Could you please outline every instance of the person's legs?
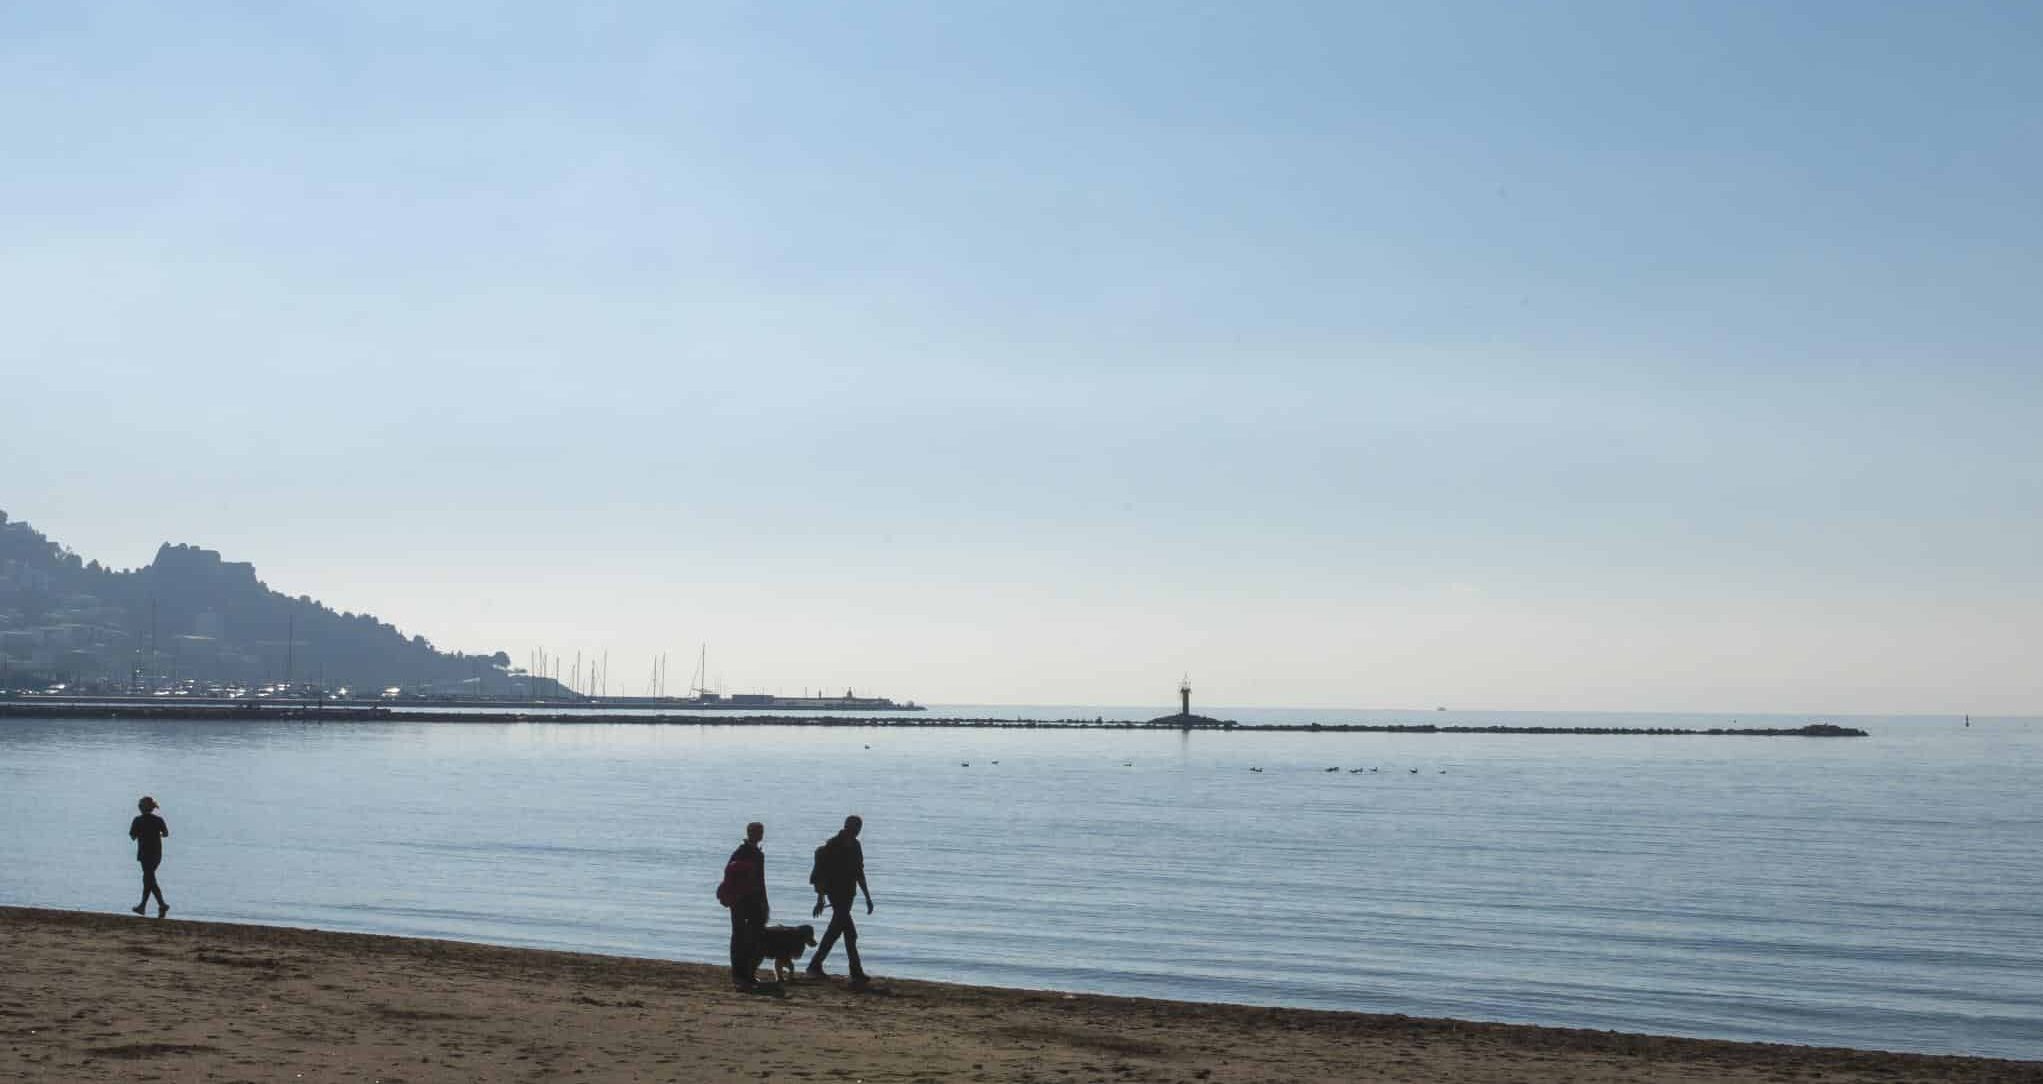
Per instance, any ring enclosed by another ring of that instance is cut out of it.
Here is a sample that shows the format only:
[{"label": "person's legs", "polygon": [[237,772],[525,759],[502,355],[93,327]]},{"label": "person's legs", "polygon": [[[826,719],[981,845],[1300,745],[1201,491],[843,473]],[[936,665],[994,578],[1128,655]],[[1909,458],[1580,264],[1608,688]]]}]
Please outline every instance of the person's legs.
[{"label": "person's legs", "polygon": [[843,943],[848,963],[850,979],[855,983],[867,981],[857,948],[858,937],[851,910],[851,905],[849,901],[837,913],[843,916]]},{"label": "person's legs", "polygon": [[731,949],[734,985],[748,989],[756,983],[756,971],[764,955],[760,947],[766,920],[764,900],[756,895],[740,901],[732,908],[733,932]]},{"label": "person's legs", "polygon": [[812,956],[808,970],[815,974],[823,974],[823,961],[842,935],[849,916],[848,905],[840,905],[838,900],[831,900],[832,918],[822,938]]},{"label": "person's legs", "polygon": [[752,986],[752,973],[759,969],[752,961],[752,922],[746,913],[746,902],[739,900],[731,908],[731,984],[738,986]]},{"label": "person's legs", "polygon": [[809,972],[820,976],[823,972],[822,961],[833,946],[842,938],[849,967],[849,973],[853,980],[863,980],[864,974],[856,947],[857,933],[853,916],[854,897],[841,899],[832,897],[830,901],[832,912],[832,920],[812,957]]},{"label": "person's legs", "polygon": [[142,898],[132,910],[139,915],[144,914],[152,895],[157,899],[160,907],[167,911],[167,906],[163,903],[161,891],[155,877],[156,863],[143,860],[142,865]]},{"label": "person's legs", "polygon": [[818,972],[822,970],[824,960],[840,936],[841,932],[837,914],[833,912],[832,918],[815,950],[811,955],[810,970]]},{"label": "person's legs", "polygon": [[748,919],[747,955],[744,970],[748,979],[756,981],[756,972],[764,957],[763,945],[766,916],[764,907],[755,905]]}]

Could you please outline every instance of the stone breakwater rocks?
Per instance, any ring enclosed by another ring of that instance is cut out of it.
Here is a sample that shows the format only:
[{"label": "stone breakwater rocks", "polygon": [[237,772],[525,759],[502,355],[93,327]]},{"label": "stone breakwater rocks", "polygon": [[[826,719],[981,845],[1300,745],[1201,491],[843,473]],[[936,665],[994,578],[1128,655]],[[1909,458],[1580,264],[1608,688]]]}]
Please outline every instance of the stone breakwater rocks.
[{"label": "stone breakwater rocks", "polygon": [[1867,731],[1819,722],[1796,728],[1657,728],[1345,723],[1246,724],[1200,716],[1165,716],[1150,720],[1062,719],[1049,720],[918,716],[836,717],[776,716],[705,716],[693,713],[611,715],[599,712],[393,710],[376,706],[273,706],[253,702],[245,706],[63,704],[28,700],[0,703],[0,718],[70,718],[347,723],[355,720],[492,724],[532,722],[719,726],[1093,730],[1217,730],[1231,732],[1675,736],[1866,737]]}]

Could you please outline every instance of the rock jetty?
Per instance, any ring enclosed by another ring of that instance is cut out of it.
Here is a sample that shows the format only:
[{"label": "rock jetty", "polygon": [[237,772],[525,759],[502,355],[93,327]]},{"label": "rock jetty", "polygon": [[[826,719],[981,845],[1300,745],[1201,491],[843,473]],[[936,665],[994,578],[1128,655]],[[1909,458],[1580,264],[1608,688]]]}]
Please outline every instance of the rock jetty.
[{"label": "rock jetty", "polygon": [[1147,720],[1063,719],[915,716],[837,717],[769,715],[705,716],[698,714],[616,714],[587,711],[489,711],[397,710],[373,704],[275,705],[252,700],[229,706],[146,703],[62,703],[39,698],[0,701],[0,718],[78,718],[229,721],[376,722],[621,724],[833,728],[900,728],[1214,731],[1272,733],[1512,734],[1523,735],[1841,737],[1866,737],[1866,731],[1824,722],[1793,728],[1658,728],[1346,723],[1246,724],[1183,712]]}]

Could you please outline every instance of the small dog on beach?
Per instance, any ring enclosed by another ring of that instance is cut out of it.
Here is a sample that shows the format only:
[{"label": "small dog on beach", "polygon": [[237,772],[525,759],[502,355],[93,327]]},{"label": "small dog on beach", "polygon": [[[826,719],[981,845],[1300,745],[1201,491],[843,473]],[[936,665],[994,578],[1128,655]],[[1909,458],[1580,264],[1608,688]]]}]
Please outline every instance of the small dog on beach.
[{"label": "small dog on beach", "polygon": [[806,948],[817,944],[813,925],[804,924],[799,926],[769,925],[761,932],[759,947],[763,955],[774,960],[775,981],[785,982],[792,978],[795,970],[794,961],[805,954]]}]

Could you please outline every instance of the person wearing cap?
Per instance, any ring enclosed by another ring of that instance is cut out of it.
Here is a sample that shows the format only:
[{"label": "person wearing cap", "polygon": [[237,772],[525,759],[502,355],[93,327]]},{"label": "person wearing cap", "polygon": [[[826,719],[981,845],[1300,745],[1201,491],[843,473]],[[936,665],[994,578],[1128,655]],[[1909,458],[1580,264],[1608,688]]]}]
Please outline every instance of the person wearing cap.
[{"label": "person wearing cap", "polygon": [[157,918],[167,916],[168,907],[154,873],[162,860],[162,840],[170,834],[167,823],[154,812],[159,806],[153,798],[145,795],[138,800],[139,815],[132,819],[128,835],[138,843],[137,858],[143,869],[143,893],[141,901],[131,910],[138,915],[144,915],[151,896],[155,896],[158,906]]}]

